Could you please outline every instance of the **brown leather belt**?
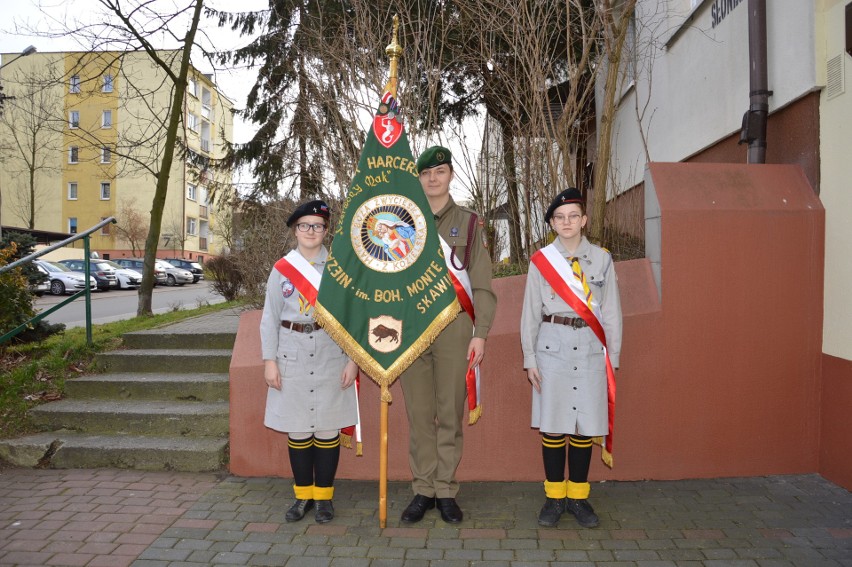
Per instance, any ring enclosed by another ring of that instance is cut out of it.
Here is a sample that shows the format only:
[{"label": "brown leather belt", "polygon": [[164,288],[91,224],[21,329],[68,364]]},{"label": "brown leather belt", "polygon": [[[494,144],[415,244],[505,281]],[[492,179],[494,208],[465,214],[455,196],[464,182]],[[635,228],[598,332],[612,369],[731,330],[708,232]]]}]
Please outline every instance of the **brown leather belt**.
[{"label": "brown leather belt", "polygon": [[574,318],[555,315],[542,315],[542,321],[545,322],[569,326],[575,329],[583,328],[589,325],[581,318]]},{"label": "brown leather belt", "polygon": [[315,323],[297,323],[289,321],[283,320],[282,319],[281,324],[282,327],[290,329],[296,332],[305,333],[311,333],[317,330],[319,330],[319,326]]}]

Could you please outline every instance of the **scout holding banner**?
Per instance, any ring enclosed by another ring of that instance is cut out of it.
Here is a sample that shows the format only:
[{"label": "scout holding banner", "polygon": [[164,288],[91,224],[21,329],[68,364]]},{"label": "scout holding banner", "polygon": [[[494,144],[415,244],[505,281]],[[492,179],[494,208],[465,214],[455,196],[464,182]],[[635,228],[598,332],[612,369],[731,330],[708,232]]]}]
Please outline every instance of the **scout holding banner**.
[{"label": "scout holding banner", "polygon": [[386,51],[390,58],[390,77],[370,129],[335,232],[329,259],[316,302],[316,319],[369,377],[381,386],[380,521],[383,528],[386,520],[387,432],[387,406],[391,399],[389,387],[459,313],[460,307],[427,200],[420,186],[415,165],[396,101],[397,63],[402,50],[397,42],[398,20],[395,16],[393,41]]}]

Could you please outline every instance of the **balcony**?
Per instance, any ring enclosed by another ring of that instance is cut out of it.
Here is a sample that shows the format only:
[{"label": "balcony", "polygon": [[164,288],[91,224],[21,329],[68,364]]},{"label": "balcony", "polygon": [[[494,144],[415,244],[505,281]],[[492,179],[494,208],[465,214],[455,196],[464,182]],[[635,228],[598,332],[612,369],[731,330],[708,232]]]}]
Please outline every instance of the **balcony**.
[{"label": "balcony", "polygon": [[209,218],[208,211],[208,207],[205,205],[203,205],[199,207],[199,217],[203,219],[207,219]]},{"label": "balcony", "polygon": [[200,143],[201,145],[201,150],[205,152],[209,153],[210,149],[210,140],[208,139],[201,139]]},{"label": "balcony", "polygon": [[199,237],[199,249],[203,251],[207,251],[208,247],[207,238],[205,237]]}]

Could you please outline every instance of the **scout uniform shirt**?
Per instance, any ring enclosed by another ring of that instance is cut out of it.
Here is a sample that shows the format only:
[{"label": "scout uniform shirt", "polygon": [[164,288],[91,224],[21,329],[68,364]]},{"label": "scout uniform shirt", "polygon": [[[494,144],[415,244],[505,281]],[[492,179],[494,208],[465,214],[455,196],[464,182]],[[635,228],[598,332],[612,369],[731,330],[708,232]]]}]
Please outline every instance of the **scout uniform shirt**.
[{"label": "scout uniform shirt", "polygon": [[[288,279],[273,267],[267,282],[266,297],[260,327],[263,360],[276,360],[281,378],[281,391],[269,387],[264,422],[267,427],[284,432],[313,432],[339,429],[356,423],[356,388],[341,389],[340,380],[343,369],[349,360],[343,351],[313,320],[313,308]],[[323,246],[313,264],[314,269],[323,273],[328,256],[328,250]],[[301,332],[282,326],[282,321],[312,325],[310,332]]]},{"label": "scout uniform shirt", "polygon": [[[532,426],[546,433],[594,436],[606,435],[608,431],[607,388],[606,370],[603,346],[592,330],[586,326],[579,328],[542,321],[542,316],[555,315],[573,318],[579,317],[551,287],[532,262],[527,277],[521,320],[521,339],[525,368],[538,368],[542,378],[541,393],[533,389]],[[600,305],[601,323],[606,336],[608,353],[613,367],[618,367],[621,346],[622,320],[618,287],[613,262],[609,253],[603,249],[593,245],[583,236],[573,256],[578,258],[595,302]],[[554,243],[559,253],[566,258],[571,258],[558,239]]]}]

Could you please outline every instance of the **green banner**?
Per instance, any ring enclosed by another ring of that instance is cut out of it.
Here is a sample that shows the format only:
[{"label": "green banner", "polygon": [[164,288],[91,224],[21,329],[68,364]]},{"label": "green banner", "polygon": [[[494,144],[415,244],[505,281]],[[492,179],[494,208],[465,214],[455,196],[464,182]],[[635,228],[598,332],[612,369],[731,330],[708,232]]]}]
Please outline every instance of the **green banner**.
[{"label": "green banner", "polygon": [[370,129],[335,232],[329,258],[318,293],[315,311],[316,319],[364,372],[385,389],[427,348],[444,327],[458,315],[460,308],[441,248],[431,209],[419,183],[415,163],[393,93],[389,90],[384,94]]}]

